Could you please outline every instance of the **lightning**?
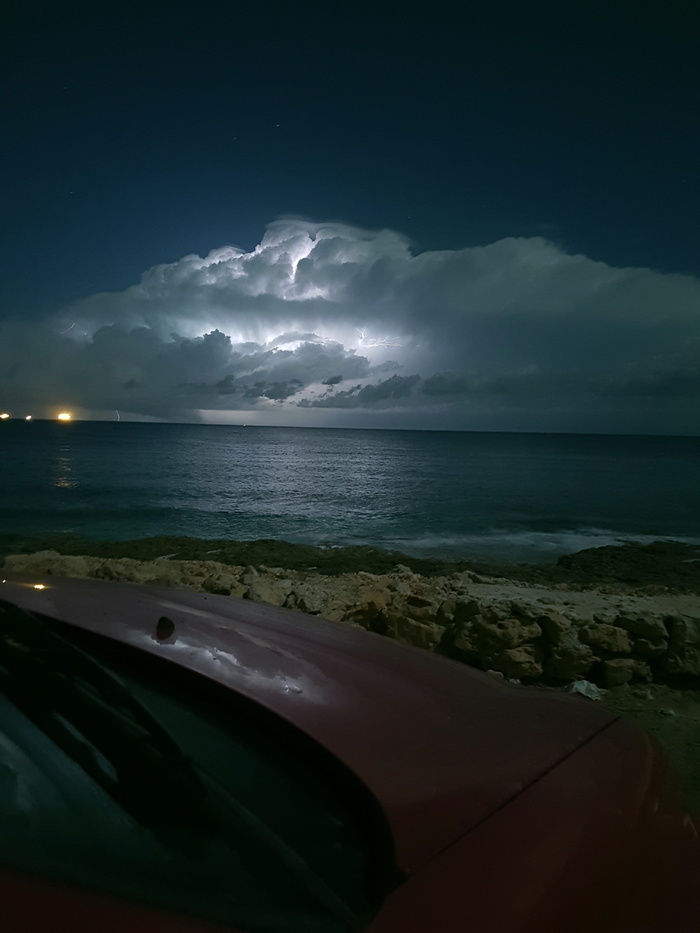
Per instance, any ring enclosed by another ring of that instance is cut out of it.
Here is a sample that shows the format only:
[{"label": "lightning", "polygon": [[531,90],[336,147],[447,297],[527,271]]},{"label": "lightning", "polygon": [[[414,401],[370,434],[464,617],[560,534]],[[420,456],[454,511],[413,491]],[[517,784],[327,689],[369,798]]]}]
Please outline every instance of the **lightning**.
[{"label": "lightning", "polygon": [[355,328],[360,335],[358,345],[368,349],[381,347],[385,348],[400,347],[401,345],[398,337],[392,337],[388,336],[379,338],[371,338],[366,336],[365,332],[357,328]]}]

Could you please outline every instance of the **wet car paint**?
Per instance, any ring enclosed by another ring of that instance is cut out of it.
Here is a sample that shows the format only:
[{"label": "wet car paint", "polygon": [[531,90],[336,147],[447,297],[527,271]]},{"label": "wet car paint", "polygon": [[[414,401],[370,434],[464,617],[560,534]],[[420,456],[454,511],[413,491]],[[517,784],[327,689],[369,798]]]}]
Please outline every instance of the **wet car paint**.
[{"label": "wet car paint", "polygon": [[[352,770],[378,799],[391,824],[399,868],[411,872],[497,809],[615,720],[615,715],[559,693],[534,690],[524,692],[464,665],[396,644],[383,637],[300,613],[239,599],[80,580],[46,581],[44,589],[9,579],[0,589],[0,595],[24,607],[105,635],[163,657],[224,684],[282,716],[323,745]],[[164,616],[173,622],[173,633],[163,640],[156,637],[157,621]]]}]

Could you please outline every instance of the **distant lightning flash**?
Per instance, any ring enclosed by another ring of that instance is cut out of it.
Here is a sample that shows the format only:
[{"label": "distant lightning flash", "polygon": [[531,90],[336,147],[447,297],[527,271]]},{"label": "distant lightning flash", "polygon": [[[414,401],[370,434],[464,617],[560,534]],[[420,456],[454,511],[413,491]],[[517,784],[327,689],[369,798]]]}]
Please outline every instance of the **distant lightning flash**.
[{"label": "distant lightning flash", "polygon": [[74,326],[75,328],[75,322],[73,322],[66,330],[58,332],[62,335],[68,333]]},{"label": "distant lightning flash", "polygon": [[381,347],[385,348],[400,347],[399,337],[367,338],[364,331],[357,328],[356,329],[360,335],[359,345],[365,348],[376,348]]}]

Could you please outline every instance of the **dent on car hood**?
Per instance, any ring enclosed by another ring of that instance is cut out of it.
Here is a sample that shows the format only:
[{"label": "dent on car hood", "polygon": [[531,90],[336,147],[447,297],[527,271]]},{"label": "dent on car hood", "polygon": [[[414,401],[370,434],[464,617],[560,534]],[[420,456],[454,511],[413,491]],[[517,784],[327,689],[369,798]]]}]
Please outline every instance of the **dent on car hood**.
[{"label": "dent on car hood", "polygon": [[399,868],[412,872],[480,822],[618,718],[577,698],[554,692],[512,686],[452,661],[397,644],[386,638],[305,614],[236,598],[97,581],[44,579],[33,581],[7,576],[0,586],[0,597],[17,605],[131,645],[202,674],[262,704],[317,740],[353,771],[377,798],[391,825]]}]

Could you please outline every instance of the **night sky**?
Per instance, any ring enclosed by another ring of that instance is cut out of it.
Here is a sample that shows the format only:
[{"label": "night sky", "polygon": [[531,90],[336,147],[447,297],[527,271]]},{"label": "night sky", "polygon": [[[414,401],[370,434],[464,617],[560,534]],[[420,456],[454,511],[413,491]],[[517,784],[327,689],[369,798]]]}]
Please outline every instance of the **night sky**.
[{"label": "night sky", "polygon": [[0,408],[15,417],[48,417],[67,409],[77,417],[333,426],[700,434],[700,6],[695,2],[548,0],[413,4],[373,3],[69,3],[12,3],[2,13],[2,281],[0,295]]}]

